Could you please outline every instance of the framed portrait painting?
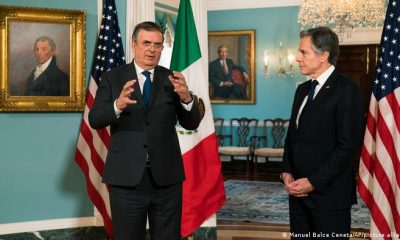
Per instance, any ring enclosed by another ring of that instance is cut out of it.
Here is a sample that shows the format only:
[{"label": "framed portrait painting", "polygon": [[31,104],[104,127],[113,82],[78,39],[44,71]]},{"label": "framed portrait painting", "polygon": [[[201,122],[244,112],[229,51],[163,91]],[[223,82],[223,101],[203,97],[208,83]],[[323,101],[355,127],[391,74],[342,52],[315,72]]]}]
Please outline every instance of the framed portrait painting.
[{"label": "framed portrait painting", "polygon": [[255,104],[255,65],[254,61],[255,57],[255,30],[238,30],[236,31],[212,31],[208,33],[209,61],[209,87],[210,99],[212,103],[229,104]]},{"label": "framed portrait painting", "polygon": [[80,111],[84,110],[85,88],[85,37],[86,11],[5,6],[0,6],[0,52],[1,56],[0,65],[1,70],[0,77],[0,112],[19,112],[23,111],[36,112],[65,111],[65,112]]}]

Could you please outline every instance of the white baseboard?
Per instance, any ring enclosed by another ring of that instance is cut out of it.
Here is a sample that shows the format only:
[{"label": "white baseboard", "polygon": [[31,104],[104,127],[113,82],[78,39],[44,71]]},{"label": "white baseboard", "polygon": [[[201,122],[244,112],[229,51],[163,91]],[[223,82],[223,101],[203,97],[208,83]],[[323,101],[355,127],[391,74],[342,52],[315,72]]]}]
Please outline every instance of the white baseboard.
[{"label": "white baseboard", "polygon": [[[19,233],[26,232],[32,232],[52,230],[74,228],[81,227],[100,226],[97,222],[95,217],[85,217],[81,218],[57,219],[49,220],[22,222],[14,223],[0,224],[0,235]],[[203,222],[202,227],[216,227],[216,214],[213,214],[210,218]]]},{"label": "white baseboard", "polygon": [[14,233],[31,232],[51,230],[60,229],[64,229],[82,227],[95,226],[95,217],[82,217],[84,218],[79,218],[57,219],[37,221],[23,222],[14,223],[0,224],[0,235],[10,234]]}]

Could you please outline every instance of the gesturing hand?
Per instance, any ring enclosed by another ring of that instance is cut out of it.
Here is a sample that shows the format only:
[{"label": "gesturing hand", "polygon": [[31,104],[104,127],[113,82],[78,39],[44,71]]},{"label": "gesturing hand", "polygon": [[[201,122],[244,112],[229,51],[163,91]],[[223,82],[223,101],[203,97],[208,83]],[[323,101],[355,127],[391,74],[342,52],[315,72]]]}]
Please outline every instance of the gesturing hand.
[{"label": "gesturing hand", "polygon": [[131,81],[127,81],[123,87],[119,96],[117,100],[116,101],[116,105],[118,109],[122,111],[123,110],[130,104],[136,104],[137,102],[136,100],[132,100],[130,97],[134,91],[133,85],[135,84],[137,80],[129,80]]},{"label": "gesturing hand", "polygon": [[187,103],[192,101],[192,97],[190,93],[184,77],[180,72],[174,71],[173,70],[173,74],[170,75],[169,78],[170,81],[174,87],[174,91],[178,94],[182,102]]}]

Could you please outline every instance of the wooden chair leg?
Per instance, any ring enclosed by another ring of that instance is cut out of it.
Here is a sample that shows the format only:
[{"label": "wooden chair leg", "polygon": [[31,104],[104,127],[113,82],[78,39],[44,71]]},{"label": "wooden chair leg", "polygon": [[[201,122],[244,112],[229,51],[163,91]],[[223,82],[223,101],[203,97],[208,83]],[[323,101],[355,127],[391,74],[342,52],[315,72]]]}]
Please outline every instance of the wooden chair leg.
[{"label": "wooden chair leg", "polygon": [[249,164],[250,160],[248,155],[246,155],[246,176],[249,176],[250,174],[250,162]]},{"label": "wooden chair leg", "polygon": [[256,156],[254,156],[254,175],[257,176],[258,176],[258,168],[257,170],[258,166],[258,157]]}]

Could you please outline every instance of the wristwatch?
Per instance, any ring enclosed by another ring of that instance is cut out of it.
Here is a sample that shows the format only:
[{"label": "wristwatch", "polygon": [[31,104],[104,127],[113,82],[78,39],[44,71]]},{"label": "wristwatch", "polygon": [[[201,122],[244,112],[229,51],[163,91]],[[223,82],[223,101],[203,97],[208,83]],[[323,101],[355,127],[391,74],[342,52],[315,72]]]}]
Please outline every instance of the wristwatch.
[{"label": "wristwatch", "polygon": [[191,96],[192,100],[188,102],[185,102],[181,100],[181,102],[187,105],[193,101],[194,99],[193,94],[190,90],[189,92],[190,96]]}]

